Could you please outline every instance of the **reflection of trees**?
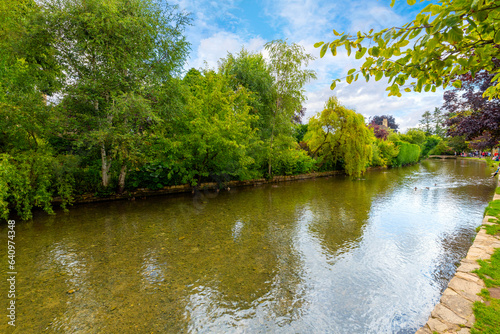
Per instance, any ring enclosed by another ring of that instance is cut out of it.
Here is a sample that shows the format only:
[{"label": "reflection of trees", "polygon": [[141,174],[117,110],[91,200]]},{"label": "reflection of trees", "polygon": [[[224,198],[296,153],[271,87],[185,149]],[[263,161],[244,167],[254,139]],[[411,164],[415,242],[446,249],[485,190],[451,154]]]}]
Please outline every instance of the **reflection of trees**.
[{"label": "reflection of trees", "polygon": [[[446,174],[454,172],[448,168],[461,168],[458,160],[453,167],[443,167],[443,163],[425,162],[421,166],[370,172],[361,181],[336,177],[253,188],[225,191],[201,198],[194,204],[191,196],[175,196],[149,199],[145,201],[106,203],[73,208],[70,213],[36,220],[31,227],[22,232],[20,262],[24,268],[33,268],[22,277],[26,292],[21,293],[34,302],[32,306],[25,304],[21,308],[35,315],[29,317],[31,324],[55,329],[76,326],[103,332],[118,332],[137,327],[138,332],[162,331],[175,332],[197,331],[212,324],[214,331],[237,325],[256,331],[265,330],[266,326],[284,326],[308,312],[308,280],[314,271],[307,267],[310,254],[304,254],[301,245],[312,245],[333,261],[342,252],[356,246],[370,217],[372,207],[398,191],[415,187],[407,177],[418,171]],[[433,200],[434,192],[421,195],[419,200]],[[305,233],[310,244],[297,242]],[[478,171],[463,171],[474,176]],[[66,291],[81,288],[71,295]],[[253,320],[262,316],[262,324]]]}]

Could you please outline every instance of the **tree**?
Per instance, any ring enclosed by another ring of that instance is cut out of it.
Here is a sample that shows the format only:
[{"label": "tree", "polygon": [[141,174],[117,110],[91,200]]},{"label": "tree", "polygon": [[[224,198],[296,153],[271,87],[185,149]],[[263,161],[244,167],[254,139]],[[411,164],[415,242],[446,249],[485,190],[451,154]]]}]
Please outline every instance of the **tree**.
[{"label": "tree", "polygon": [[204,71],[197,80],[192,80],[184,112],[174,120],[173,134],[169,147],[170,155],[175,161],[175,172],[181,175],[183,183],[188,182],[194,187],[211,177],[220,179],[227,175],[240,179],[248,179],[254,176],[250,170],[254,162],[248,153],[252,146],[261,144],[256,134],[256,129],[252,129],[251,125],[255,120],[256,116],[250,113],[250,93],[243,87],[233,90],[227,76],[211,71]]},{"label": "tree", "polygon": [[425,132],[419,129],[408,129],[405,134],[400,134],[400,139],[408,142],[412,144],[416,144],[422,147],[426,139],[426,135]]},{"label": "tree", "polygon": [[303,87],[309,81],[316,78],[315,72],[311,70],[303,69],[308,65],[309,61],[315,59],[311,55],[306,53],[303,47],[294,43],[290,44],[285,40],[276,40],[266,44],[265,48],[269,53],[269,66],[273,80],[272,92],[273,96],[273,101],[271,119],[271,132],[269,140],[268,173],[270,178],[272,175],[272,157],[276,148],[290,147],[293,143],[292,131],[293,131],[292,121],[294,116],[297,111],[302,109],[302,104],[306,99]]},{"label": "tree", "polygon": [[[66,74],[66,85],[63,91],[65,103],[60,105],[68,107],[64,110],[68,118],[68,132],[82,145],[87,145],[86,139],[100,137],[102,186],[108,187],[110,179],[110,170],[114,155],[110,153],[113,141],[109,136],[83,136],[90,129],[96,133],[114,133],[108,131],[110,126],[116,126],[113,122],[113,104],[119,96],[143,95],[145,91],[168,80],[181,69],[189,46],[182,34],[185,25],[189,23],[189,17],[185,14],[177,11],[177,7],[168,5],[161,7],[160,3],[148,0],[112,0],[104,2],[97,0],[47,0],[41,2],[49,30],[56,38],[53,44],[57,59]],[[125,122],[122,126],[126,126],[134,123]],[[137,129],[129,129],[133,133]],[[124,164],[120,170],[124,170]]]},{"label": "tree", "polygon": [[373,130],[375,137],[379,139],[386,140],[389,134],[389,132],[384,128],[372,121],[368,126],[369,128]]},{"label": "tree", "polygon": [[483,71],[473,76],[469,74],[463,75],[460,78],[463,83],[461,87],[446,91],[444,94],[444,103],[442,107],[447,112],[446,117],[446,123],[448,127],[448,135],[455,137],[457,136],[464,137],[465,140],[477,143],[480,139],[485,142],[486,147],[494,147],[500,139],[500,99],[488,99],[483,96],[484,92],[492,86],[492,81],[494,74]]},{"label": "tree", "polygon": [[373,123],[380,126],[381,125],[383,125],[385,118],[387,121],[387,126],[395,131],[396,131],[399,129],[399,125],[396,123],[395,118],[391,115],[384,115],[380,116],[374,116],[370,118],[370,123]]},{"label": "tree", "polygon": [[363,116],[341,105],[336,97],[332,97],[325,103],[325,109],[320,113],[318,113],[309,120],[308,132],[305,137],[312,155],[320,157],[323,163],[330,162],[334,165],[338,162],[341,162],[347,174],[359,177],[365,171],[369,164],[372,156],[372,149],[371,145],[374,139],[373,132],[366,127]]},{"label": "tree", "polygon": [[442,113],[441,109],[436,107],[433,112],[432,117],[434,124],[434,134],[438,136],[443,138],[446,134],[446,130],[444,126],[445,122],[445,118]]},{"label": "tree", "polygon": [[421,127],[427,136],[429,136],[433,134],[433,129],[432,122],[433,124],[432,115],[429,111],[425,111],[422,115],[421,117],[422,117],[420,121],[419,122]]},{"label": "tree", "polygon": [[[494,75],[493,79],[495,83],[484,92],[484,97],[495,98],[500,97],[500,71],[495,66],[495,60],[499,58],[500,28],[500,4],[495,0],[441,0],[427,6],[410,22],[400,27],[387,28],[377,32],[359,32],[355,35],[333,32],[338,38],[326,43],[318,42],[314,47],[321,47],[320,57],[324,56],[329,48],[335,57],[338,47],[344,46],[349,57],[354,49],[357,60],[367,55],[363,64],[359,69],[350,69],[347,73],[346,81],[350,83],[358,79],[360,75],[368,81],[372,75],[377,81],[384,77],[388,78],[388,87],[389,95],[401,96],[400,90],[422,92],[435,91],[437,86],[445,88],[452,83],[456,88],[461,86],[459,75],[469,73],[473,76],[485,69]],[[339,79],[335,79],[330,87],[334,89]],[[407,0],[408,4],[414,5],[417,0]],[[396,1],[392,0],[391,7]]]},{"label": "tree", "polygon": [[219,71],[228,77],[231,84],[234,90],[241,86],[245,87],[249,92],[251,97],[250,104],[253,114],[257,115],[256,122],[253,126],[259,129],[259,134],[263,140],[267,140],[271,137],[273,112],[274,103],[273,88],[274,83],[271,71],[262,54],[259,53],[253,54],[243,49],[239,53],[235,55],[228,53],[227,57],[219,61]]}]

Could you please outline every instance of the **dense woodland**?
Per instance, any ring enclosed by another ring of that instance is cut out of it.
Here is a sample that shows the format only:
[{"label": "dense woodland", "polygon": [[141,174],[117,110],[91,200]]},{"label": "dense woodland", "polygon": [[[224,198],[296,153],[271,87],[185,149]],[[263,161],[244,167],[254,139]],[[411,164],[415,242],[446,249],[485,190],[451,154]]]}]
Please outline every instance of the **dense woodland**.
[{"label": "dense woodland", "polygon": [[[56,196],[62,199],[64,209],[73,202],[75,195],[90,194],[105,196],[141,188],[158,189],[175,184],[189,184],[195,188],[204,182],[217,182],[222,188],[228,180],[244,180],[319,171],[342,170],[354,177],[361,176],[369,166],[400,166],[413,163],[430,153],[445,154],[469,149],[471,140],[477,137],[457,126],[460,106],[453,109],[451,96],[447,107],[451,113],[443,114],[440,109],[424,114],[421,127],[401,134],[393,117],[387,114],[366,121],[360,113],[345,107],[333,95],[325,104],[325,109],[303,124],[305,94],[304,85],[316,76],[306,65],[315,58],[298,45],[284,40],[269,41],[265,46],[270,58],[243,49],[220,60],[218,68],[183,70],[190,48],[183,32],[191,17],[176,7],[148,0],[40,0],[1,1],[0,48],[0,215],[5,220],[13,211],[24,219],[30,219],[33,206],[52,214],[52,201]],[[383,118],[388,119],[389,129],[382,125]],[[452,130],[454,137],[447,137],[447,127]],[[455,98],[465,85],[454,90]]]}]

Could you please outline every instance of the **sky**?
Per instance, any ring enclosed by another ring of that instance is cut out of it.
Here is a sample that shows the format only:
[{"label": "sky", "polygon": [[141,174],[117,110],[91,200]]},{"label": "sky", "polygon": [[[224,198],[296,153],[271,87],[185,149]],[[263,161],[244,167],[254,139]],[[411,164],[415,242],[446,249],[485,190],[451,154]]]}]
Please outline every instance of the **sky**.
[{"label": "sky", "polygon": [[348,70],[360,65],[363,60],[355,60],[352,53],[349,58],[345,51],[338,53],[335,58],[328,51],[324,58],[319,58],[319,49],[312,46],[317,42],[334,40],[333,29],[340,32],[355,33],[359,31],[380,30],[387,27],[400,26],[409,21],[428,3],[424,2],[410,7],[404,0],[398,0],[392,9],[389,0],[259,0],[255,1],[243,0],[172,0],[170,4],[177,4],[181,10],[191,13],[192,25],[187,28],[185,34],[191,45],[191,52],[185,68],[217,68],[218,60],[226,57],[228,53],[236,54],[244,47],[247,51],[265,53],[264,44],[276,39],[286,39],[290,43],[300,44],[316,59],[309,64],[308,68],[316,71],[317,79],[305,85],[307,99],[303,105],[307,109],[304,121],[322,110],[329,96],[336,96],[342,104],[368,118],[378,115],[393,115],[400,126],[400,131],[417,126],[422,114],[427,110],[432,111],[443,104],[443,91],[438,89],[435,93],[403,93],[402,97],[388,97],[385,89],[388,81],[371,79],[368,83],[363,79],[349,85],[344,82],[337,84],[336,90],[329,90],[332,79],[345,77]]}]

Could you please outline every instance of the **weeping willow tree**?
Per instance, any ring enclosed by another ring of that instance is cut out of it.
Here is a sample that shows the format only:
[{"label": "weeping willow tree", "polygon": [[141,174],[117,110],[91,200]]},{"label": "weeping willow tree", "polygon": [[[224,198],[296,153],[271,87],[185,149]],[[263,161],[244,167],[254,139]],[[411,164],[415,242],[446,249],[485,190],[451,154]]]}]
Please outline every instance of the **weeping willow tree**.
[{"label": "weeping willow tree", "polygon": [[335,165],[341,164],[348,175],[359,177],[364,173],[371,160],[372,152],[371,144],[375,138],[372,131],[366,127],[363,116],[341,105],[336,97],[332,97],[325,103],[325,109],[310,119],[307,133],[305,139],[310,149],[311,154],[323,164],[328,163]]}]

